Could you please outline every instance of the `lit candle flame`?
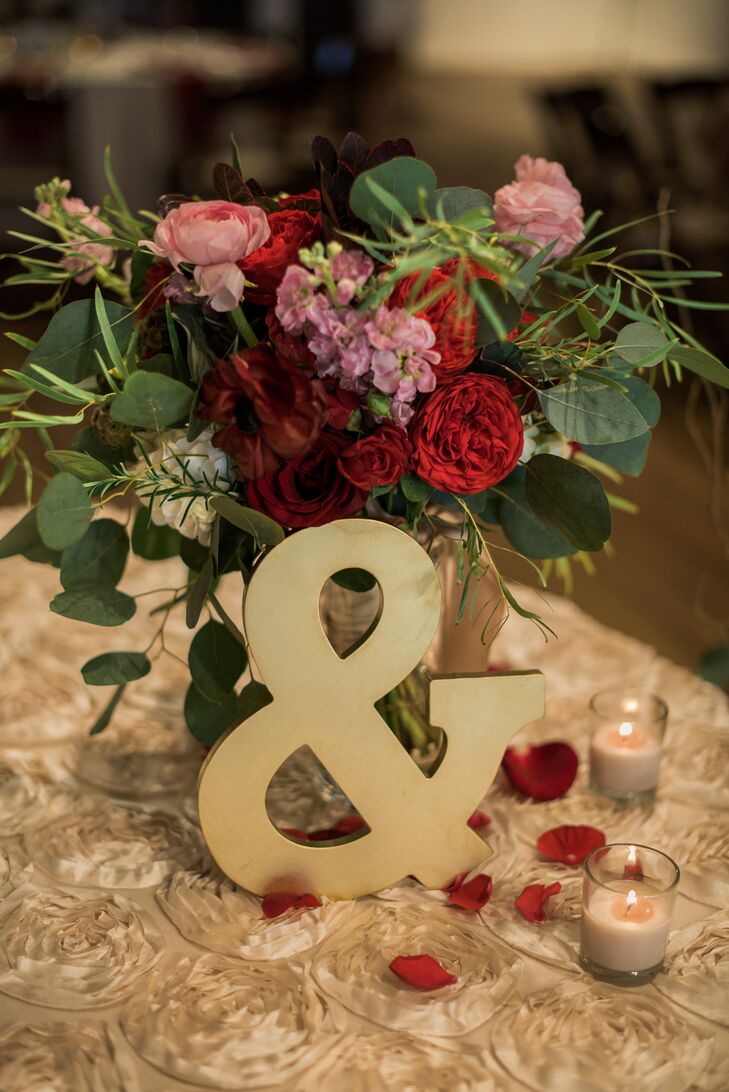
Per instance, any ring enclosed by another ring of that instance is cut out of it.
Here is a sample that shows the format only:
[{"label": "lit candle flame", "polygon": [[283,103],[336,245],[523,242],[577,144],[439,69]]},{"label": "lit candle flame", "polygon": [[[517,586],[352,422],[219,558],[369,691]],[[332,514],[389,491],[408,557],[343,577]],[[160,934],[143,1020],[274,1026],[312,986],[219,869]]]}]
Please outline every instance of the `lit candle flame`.
[{"label": "lit candle flame", "polygon": [[624,703],[624,708],[626,712],[633,713],[637,711],[638,707],[638,701],[634,698],[629,698]]},{"label": "lit candle flame", "polygon": [[626,899],[626,914],[636,905],[638,897],[636,891],[631,889],[627,892]]},{"label": "lit candle flame", "polygon": [[632,735],[633,731],[633,727],[632,723],[628,722],[623,722],[619,727],[618,731],[620,736],[625,739]]},{"label": "lit candle flame", "polygon": [[628,865],[635,866],[637,859],[637,851],[635,845],[630,845],[628,852]]}]

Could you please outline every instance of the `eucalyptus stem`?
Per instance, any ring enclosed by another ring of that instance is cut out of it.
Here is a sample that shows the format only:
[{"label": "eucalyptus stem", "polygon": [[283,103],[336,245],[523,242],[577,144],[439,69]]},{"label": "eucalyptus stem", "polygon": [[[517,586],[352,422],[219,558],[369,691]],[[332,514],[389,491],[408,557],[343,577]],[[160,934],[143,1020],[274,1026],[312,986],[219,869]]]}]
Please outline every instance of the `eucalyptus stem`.
[{"label": "eucalyptus stem", "polygon": [[237,331],[242,337],[248,347],[253,348],[260,342],[250,323],[244,314],[240,305],[230,312],[231,319]]}]

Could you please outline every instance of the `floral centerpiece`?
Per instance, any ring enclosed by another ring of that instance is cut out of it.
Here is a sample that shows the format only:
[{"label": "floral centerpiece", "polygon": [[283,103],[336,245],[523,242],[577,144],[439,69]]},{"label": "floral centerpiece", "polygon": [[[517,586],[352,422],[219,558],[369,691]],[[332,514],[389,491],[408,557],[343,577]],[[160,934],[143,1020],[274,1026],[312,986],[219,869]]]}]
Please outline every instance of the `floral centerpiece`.
[{"label": "floral centerpiece", "polygon": [[[236,691],[247,661],[244,638],[217,601],[216,582],[231,571],[246,581],[260,554],[299,529],[357,515],[394,522],[429,546],[443,534],[455,543],[460,618],[487,574],[508,607],[528,615],[498,571],[495,527],[543,578],[547,560],[561,567],[605,546],[621,475],[641,473],[660,408],[654,377],[679,378],[685,369],[727,387],[729,371],[679,324],[677,305],[691,306],[684,289],[707,275],[658,250],[619,251],[617,229],[598,231],[599,211],[585,218],[580,196],[560,164],[522,155],[514,178],[491,196],[467,186],[438,188],[434,172],[403,138],[370,149],[361,137],[349,133],[339,151],[321,136],[313,140],[314,187],[306,193],[270,195],[242,172],[234,141],[230,163],[215,167],[213,201],[163,196],[156,212],[131,212],[106,161],[109,196],[91,208],[59,178],[37,188],[35,209],[25,209],[39,233],[13,233],[24,244],[8,284],[38,284],[47,292],[33,309],[53,312],[39,341],[8,332],[28,353],[22,368],[4,370],[0,443],[3,489],[19,470],[27,475],[29,500],[34,494],[33,468],[22,444],[28,429],[38,433],[46,449],[45,486],[37,502],[0,543],[0,557],[17,554],[58,567],[63,590],[51,601],[51,611],[99,626],[120,626],[137,610],[136,600],[118,589],[129,548],[149,561],[179,555],[187,568],[186,584],[168,607],[184,607],[194,629],[207,602],[218,616],[193,637],[186,716],[189,728],[205,744],[270,698],[256,682]],[[91,731],[104,728],[125,687],[150,672],[149,650],[101,653],[81,669],[88,684],[114,686],[112,700]],[[94,518],[110,500],[137,498],[130,527],[117,518]],[[348,569],[335,577],[345,588],[367,588],[367,573]],[[96,287],[89,297],[63,303],[72,282]],[[387,707],[395,727],[417,742],[417,724],[398,722],[396,706]],[[74,426],[73,441],[56,447],[53,429]],[[60,404],[54,413],[35,401],[39,395]]]}]

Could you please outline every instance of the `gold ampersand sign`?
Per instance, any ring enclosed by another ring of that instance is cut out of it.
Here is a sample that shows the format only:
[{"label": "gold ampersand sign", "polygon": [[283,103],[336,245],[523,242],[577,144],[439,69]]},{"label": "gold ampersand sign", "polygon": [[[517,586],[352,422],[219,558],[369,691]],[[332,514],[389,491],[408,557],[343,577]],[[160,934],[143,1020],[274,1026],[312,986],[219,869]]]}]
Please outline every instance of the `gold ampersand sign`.
[{"label": "gold ampersand sign", "polygon": [[[273,549],[261,562],[246,590],[243,619],[252,656],[274,700],[221,739],[207,759],[199,780],[199,815],[207,845],[221,869],[239,885],[259,894],[286,890],[346,898],[376,892],[411,874],[427,886],[438,889],[491,854],[467,822],[495,776],[508,741],[521,726],[544,715],[544,679],[539,672],[434,678],[430,688],[430,721],[446,734],[438,768],[425,775],[404,749],[374,707],[376,701],[405,678],[425,654],[438,624],[441,594],[437,573],[427,553],[403,531],[379,522],[351,518],[299,532]],[[314,750],[368,825],[345,841],[305,844],[277,830],[267,813],[265,798],[269,782],[285,759],[304,744]],[[321,588],[334,572],[351,567],[364,568],[376,578],[383,598],[379,621],[370,636],[343,659],[334,651],[324,631],[319,608]]]}]

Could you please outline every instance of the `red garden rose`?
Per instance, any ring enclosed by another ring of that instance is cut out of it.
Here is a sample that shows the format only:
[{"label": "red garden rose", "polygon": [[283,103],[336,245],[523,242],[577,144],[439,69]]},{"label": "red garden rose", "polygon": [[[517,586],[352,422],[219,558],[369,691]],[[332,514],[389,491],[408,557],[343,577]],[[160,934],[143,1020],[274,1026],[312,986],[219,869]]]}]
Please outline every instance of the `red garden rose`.
[{"label": "red garden rose", "polygon": [[270,306],[276,302],[276,291],[289,265],[296,262],[299,249],[311,246],[320,236],[320,224],[318,218],[301,209],[282,209],[269,214],[268,219],[271,234],[264,244],[238,263],[247,280],[253,282],[254,287],[246,287],[244,292],[245,298],[253,303]]},{"label": "red garden rose", "polygon": [[369,491],[373,486],[395,484],[405,474],[412,449],[410,442],[404,429],[389,423],[383,423],[371,434],[349,445],[340,457],[339,468],[346,478],[356,486]]},{"label": "red garden rose", "polygon": [[489,488],[507,476],[516,465],[523,448],[523,427],[519,411],[505,384],[496,378],[479,374],[460,376],[441,386],[424,399],[414,418],[411,433],[414,450],[412,464],[415,471],[423,480],[440,490],[462,494],[474,494]]},{"label": "red garden rose", "polygon": [[328,424],[334,429],[340,430],[346,428],[352,416],[359,407],[359,400],[355,392],[344,388],[336,381],[331,380],[325,383],[328,401]]},{"label": "red garden rose", "polygon": [[[166,260],[152,263],[145,276],[144,283],[144,295],[137,308],[138,317],[142,319],[152,311],[164,307],[166,300],[164,293],[164,286],[174,272],[173,268]],[[175,305],[171,301],[171,306]]]},{"label": "red garden rose", "polygon": [[326,419],[327,403],[323,385],[317,380],[311,380],[298,368],[276,353],[270,346],[261,345],[244,350],[218,363],[204,378],[201,390],[201,404],[197,412],[202,419],[226,426],[214,434],[213,443],[234,458],[241,478],[253,478],[276,469],[284,461],[305,453],[319,433]]},{"label": "red garden rose", "polygon": [[440,353],[441,359],[435,370],[439,377],[460,372],[468,367],[476,354],[477,318],[475,304],[465,292],[454,285],[452,276],[436,266],[419,288],[413,301],[410,297],[421,275],[413,274],[398,281],[387,302],[389,306],[410,309],[417,306],[417,301],[440,289],[442,293],[416,313],[429,323],[435,335],[434,349]]},{"label": "red garden rose", "polygon": [[368,492],[355,486],[342,475],[338,465],[341,454],[349,445],[349,438],[337,432],[324,431],[307,453],[286,463],[273,472],[265,474],[248,484],[246,492],[247,503],[253,508],[268,514],[284,526],[295,528],[318,526],[353,514],[363,506]]}]

